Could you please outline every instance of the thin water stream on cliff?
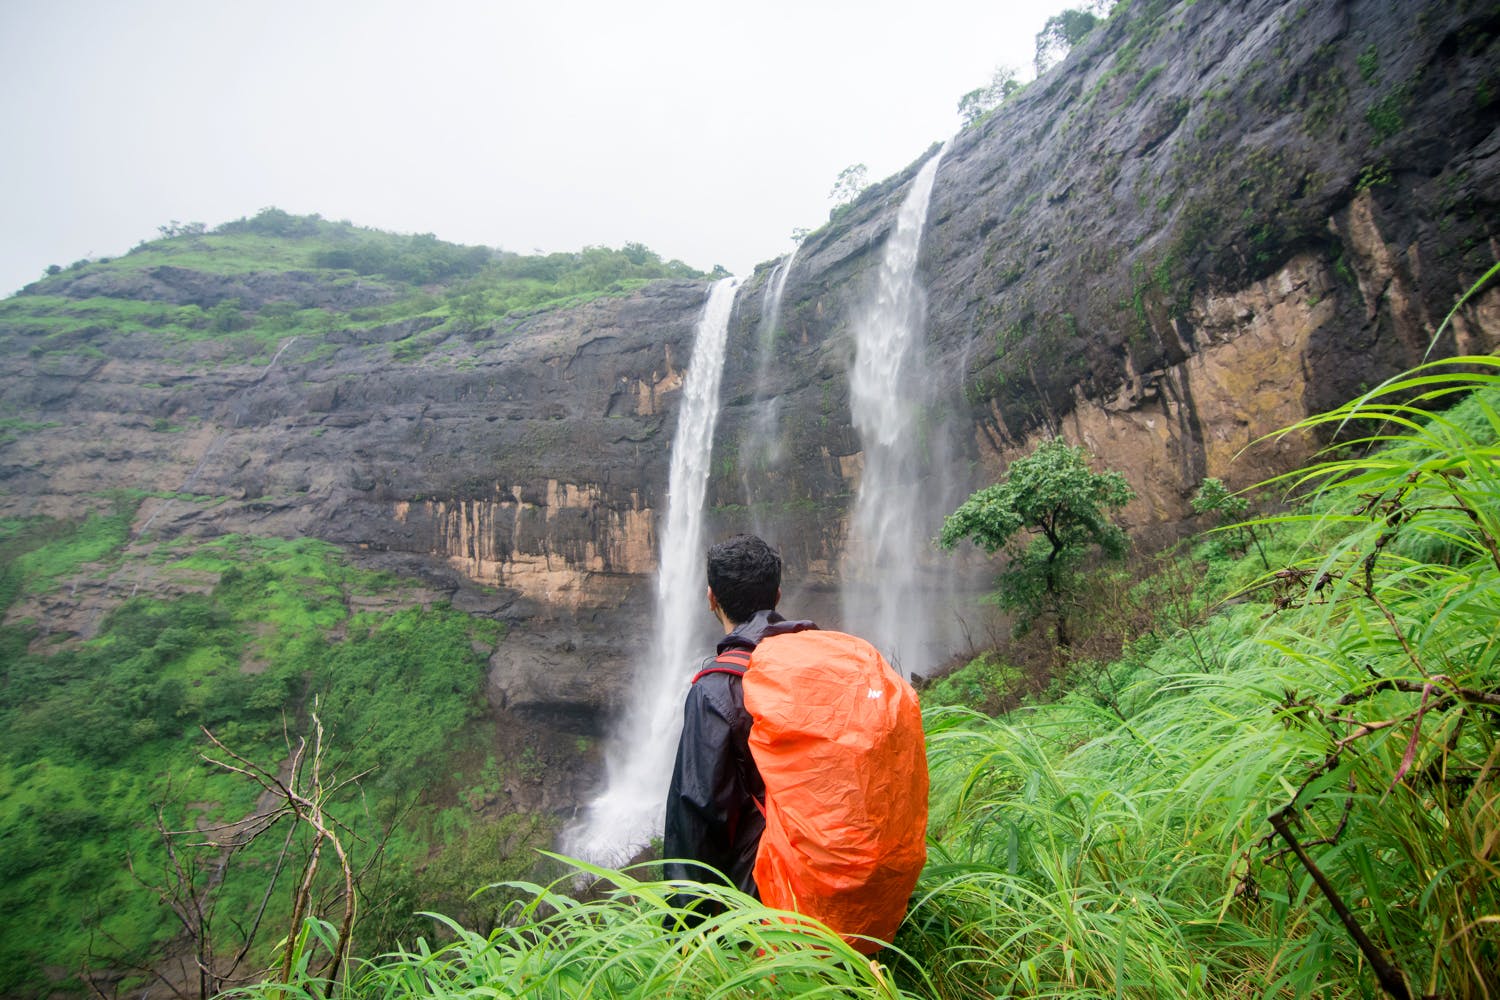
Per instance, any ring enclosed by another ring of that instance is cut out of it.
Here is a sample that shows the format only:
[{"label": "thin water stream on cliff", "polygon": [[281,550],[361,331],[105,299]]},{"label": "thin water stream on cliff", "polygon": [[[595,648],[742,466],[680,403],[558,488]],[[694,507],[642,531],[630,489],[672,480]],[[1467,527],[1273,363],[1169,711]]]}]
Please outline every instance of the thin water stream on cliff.
[{"label": "thin water stream on cliff", "polygon": [[779,416],[780,394],[771,391],[771,370],[780,318],[782,298],[797,252],[796,247],[774,268],[767,282],[762,299],[758,331],[753,412],[748,427],[739,444],[738,463],[740,469],[742,493],[751,511],[752,531],[764,537],[768,535],[770,526],[766,520],[764,501],[768,495],[767,484],[776,474],[783,458],[779,432]]},{"label": "thin water stream on cliff", "polygon": [[940,465],[931,459],[933,429],[926,417],[932,379],[922,359],[921,346],[925,329],[926,297],[917,280],[916,267],[933,184],[946,144],[916,174],[887,240],[872,298],[854,317],[855,356],[849,377],[852,418],[863,450],[863,467],[844,551],[842,593],[843,627],[872,641],[904,675],[929,667],[935,658],[932,646],[937,600],[920,575],[937,528],[942,489]]},{"label": "thin water stream on cliff", "polygon": [[707,608],[704,560],[703,517],[729,320],[739,280],[728,277],[714,284],[697,323],[693,353],[684,382],[671,454],[666,519],[660,527],[660,551],[656,583],[655,631],[645,656],[637,662],[628,704],[606,754],[606,786],[578,823],[563,834],[563,851],[600,864],[622,864],[659,834],[691,661],[711,650],[715,622]]}]

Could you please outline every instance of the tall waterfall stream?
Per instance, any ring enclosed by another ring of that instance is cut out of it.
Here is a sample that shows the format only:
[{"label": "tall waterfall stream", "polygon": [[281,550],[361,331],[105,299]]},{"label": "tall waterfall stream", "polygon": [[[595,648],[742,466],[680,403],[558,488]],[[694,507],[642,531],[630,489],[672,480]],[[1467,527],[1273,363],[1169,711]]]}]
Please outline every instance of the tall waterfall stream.
[{"label": "tall waterfall stream", "polygon": [[728,277],[714,284],[697,324],[693,352],[686,376],[671,453],[666,521],[662,527],[657,577],[655,629],[646,656],[636,664],[629,703],[606,754],[606,786],[579,823],[564,833],[563,852],[599,863],[622,864],[659,833],[692,658],[710,650],[714,621],[707,608],[703,518],[729,321],[738,281]]}]

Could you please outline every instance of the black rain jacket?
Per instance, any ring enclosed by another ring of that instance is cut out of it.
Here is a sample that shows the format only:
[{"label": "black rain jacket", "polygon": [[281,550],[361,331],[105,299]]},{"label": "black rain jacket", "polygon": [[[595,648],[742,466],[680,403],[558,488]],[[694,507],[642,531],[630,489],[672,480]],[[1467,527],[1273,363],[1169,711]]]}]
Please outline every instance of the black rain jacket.
[{"label": "black rain jacket", "polygon": [[[752,720],[744,705],[741,677],[714,671],[704,675],[690,687],[684,707],[684,721],[667,800],[663,848],[664,858],[695,861],[700,864],[668,863],[665,867],[666,878],[720,882],[719,872],[735,887],[758,898],[752,871],[765,822],[762,807],[765,788],[747,746]],[[763,637],[818,627],[810,621],[789,621],[773,610],[758,612],[720,640],[716,650],[753,649]],[[687,906],[693,898],[678,896],[674,905]],[[708,657],[695,668],[695,672],[714,663]]]}]

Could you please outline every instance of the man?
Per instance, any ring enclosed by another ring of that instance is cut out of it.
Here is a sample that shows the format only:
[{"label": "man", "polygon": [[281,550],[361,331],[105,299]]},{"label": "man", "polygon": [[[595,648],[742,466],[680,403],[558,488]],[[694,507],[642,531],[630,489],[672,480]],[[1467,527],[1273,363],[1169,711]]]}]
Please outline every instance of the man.
[{"label": "man", "polygon": [[[668,798],[664,846],[667,878],[704,881],[722,876],[773,909],[795,912],[827,926],[860,952],[872,955],[895,936],[926,857],[928,778],[920,708],[916,692],[867,640],[778,615],[781,561],[774,549],[755,536],[738,535],[709,549],[707,604],[726,630],[716,655],[697,672],[685,704],[683,729]],[[708,900],[680,895],[673,903],[707,916],[717,908]]]},{"label": "man", "polygon": [[[765,820],[761,807],[765,788],[748,746],[752,719],[745,707],[742,677],[731,671],[713,671],[701,674],[689,691],[684,708],[684,721],[667,802],[663,849],[665,858],[695,861],[700,864],[668,863],[665,873],[669,879],[718,880],[707,868],[722,874],[738,889],[758,897],[753,871]],[[714,545],[707,551],[708,607],[725,629],[716,651],[751,650],[766,636],[816,628],[811,621],[787,621],[775,609],[780,598],[781,560],[775,549],[758,537],[741,534]]]}]

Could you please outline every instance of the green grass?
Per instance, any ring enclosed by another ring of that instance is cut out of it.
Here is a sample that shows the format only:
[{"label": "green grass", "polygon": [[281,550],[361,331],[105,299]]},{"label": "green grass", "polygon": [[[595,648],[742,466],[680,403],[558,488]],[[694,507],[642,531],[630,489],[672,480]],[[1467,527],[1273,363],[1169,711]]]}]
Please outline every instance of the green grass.
[{"label": "green grass", "polygon": [[[697,885],[696,891],[727,907],[727,914],[700,922],[690,933],[667,932],[689,915],[674,901],[674,892],[684,886],[581,865],[578,871],[599,878],[598,898],[580,902],[569,894],[572,875],[550,885],[516,882],[501,887],[517,893],[498,927],[483,935],[440,916],[433,920],[438,944],[419,937],[408,946],[354,965],[343,996],[432,997],[627,998],[741,998],[783,996],[896,998],[904,995],[883,970],[822,927],[790,922],[792,916],[769,910],[731,889]],[[291,989],[258,987],[231,993],[242,998],[269,995],[320,996],[332,986],[318,973],[331,946],[332,930],[326,923],[312,923],[294,946],[297,976]]]},{"label": "green grass", "polygon": [[8,444],[29,433],[53,428],[60,425],[54,421],[41,422],[29,421],[17,418],[0,418],[0,447]]},{"label": "green grass", "polygon": [[[1016,672],[988,656],[931,688],[927,718],[933,786],[929,862],[895,945],[873,966],[818,929],[795,926],[723,888],[727,913],[687,933],[674,929],[673,885],[594,869],[606,886],[584,903],[566,893],[570,879],[544,886],[519,879],[525,847],[551,830],[521,816],[478,827],[456,806],[395,827],[380,858],[384,909],[338,988],[345,995],[723,996],[812,995],[857,997],[1371,995],[1379,989],[1372,966],[1311,875],[1324,872],[1360,927],[1421,992],[1476,997],[1500,954],[1494,708],[1485,701],[1500,683],[1494,622],[1500,615],[1500,360],[1481,358],[1425,369],[1312,424],[1370,429],[1279,485],[1302,497],[1290,513],[1259,521],[1267,558],[1231,525],[1184,554],[1206,593],[1185,599],[1170,578],[1136,585],[1165,615],[1115,664],[1056,700],[1032,701],[998,718],[941,704],[1013,685]],[[207,723],[270,765],[282,754],[278,709],[318,690],[347,774],[374,766],[357,799],[336,803],[362,857],[459,740],[473,764],[453,778],[460,800],[497,786],[506,766],[484,753],[477,701],[483,671],[469,643],[501,638],[448,611],[349,615],[344,595],[369,583],[319,543],[232,538],[198,548],[167,566],[221,575],[213,595],[123,606],[93,643],[6,668],[4,722],[12,738],[0,780],[7,801],[4,904],[28,925],[81,926],[91,936],[60,934],[63,954],[122,940],[143,956],[168,932],[148,915],[149,896],[119,874],[119,850],[149,859],[157,837],[138,818],[165,795],[156,775],[172,773],[178,801],[212,802],[221,816],[248,809],[253,787],[203,766],[189,767],[192,723]],[[333,927],[314,919],[293,943],[295,995],[321,993]],[[274,852],[263,842],[243,857],[262,876],[225,886],[222,906],[250,910]],[[29,935],[0,940],[0,963],[14,990],[29,984]],[[463,919],[421,924],[402,917],[426,892]],[[1309,861],[1297,860],[1268,818],[1288,814]],[[1464,405],[1435,416],[1411,408],[1461,396]],[[247,650],[269,664],[261,675],[237,670]],[[58,544],[56,559],[71,566],[87,546]],[[7,545],[37,526],[8,523]],[[47,718],[78,720],[60,733]]]},{"label": "green grass", "polygon": [[[1500,449],[1500,361],[1468,358],[1481,375],[1442,365],[1386,387],[1311,426],[1369,426],[1373,454],[1351,441],[1326,461],[1285,482],[1307,497],[1301,510],[1275,520],[1280,555],[1291,540],[1303,549],[1286,577],[1267,576],[1252,552],[1216,585],[1236,587],[1247,573],[1262,577],[1253,599],[1160,644],[1105,698],[1082,690],[995,721],[950,709],[928,715],[934,796],[932,857],[900,943],[939,986],[938,995],[1118,996],[1369,995],[1379,988],[1369,960],[1268,817],[1291,814],[1313,862],[1343,895],[1359,926],[1423,994],[1482,996],[1500,955],[1497,839],[1495,711],[1482,700],[1500,684],[1495,623],[1500,616]],[[1412,393],[1431,403],[1469,395],[1464,407],[1434,418],[1411,408]]]},{"label": "green grass", "polygon": [[[141,271],[163,266],[178,267],[220,275],[236,275],[263,271],[306,270],[313,268],[317,242],[310,239],[289,239],[277,235],[239,232],[231,234],[213,233],[164,239],[142,244],[123,256],[92,267],[105,271]],[[331,230],[326,238],[335,238],[335,224],[325,224]]]},{"label": "green grass", "polygon": [[[1040,687],[1001,654],[988,653],[928,689],[927,719],[932,787],[929,858],[904,927],[874,966],[821,929],[797,925],[724,888],[694,887],[726,905],[725,915],[685,930],[670,885],[641,872],[583,871],[603,883],[580,901],[571,871],[550,884],[529,880],[529,848],[551,835],[552,821],[516,814],[475,822],[476,804],[537,760],[497,761],[482,705],[483,649],[503,640],[503,627],[443,608],[354,614],[351,595],[400,588],[401,580],[355,571],[324,543],[236,537],[142,554],[159,572],[216,577],[211,593],[119,606],[89,641],[33,650],[27,628],[0,628],[0,908],[0,993],[31,994],[56,989],[41,969],[123,968],[158,955],[175,928],[124,865],[150,886],[173,885],[152,815],[176,830],[250,813],[258,786],[199,760],[204,725],[262,769],[278,770],[317,702],[333,748],[325,788],[359,773],[363,778],[323,799],[363,877],[356,960],[342,973],[328,968],[340,887],[327,866],[315,881],[318,915],[293,927],[285,880],[277,885],[246,971],[270,968],[285,933],[294,975],[243,995],[476,996],[1215,997],[1380,995],[1382,975],[1404,977],[1414,995],[1485,997],[1500,956],[1500,637],[1500,359],[1480,356],[1424,366],[1300,427],[1335,442],[1312,466],[1262,486],[1286,512],[1209,533],[1133,584],[1101,574],[1098,598],[1150,613],[1119,655],[1068,664],[1068,690]],[[0,574],[6,602],[123,565],[135,500],[122,497],[111,510],[68,525],[36,519],[0,521]],[[221,940],[235,941],[231,918],[254,912],[288,842],[288,880],[312,848],[305,829],[245,846],[215,891]],[[221,855],[201,849],[185,854],[208,872]]]}]

